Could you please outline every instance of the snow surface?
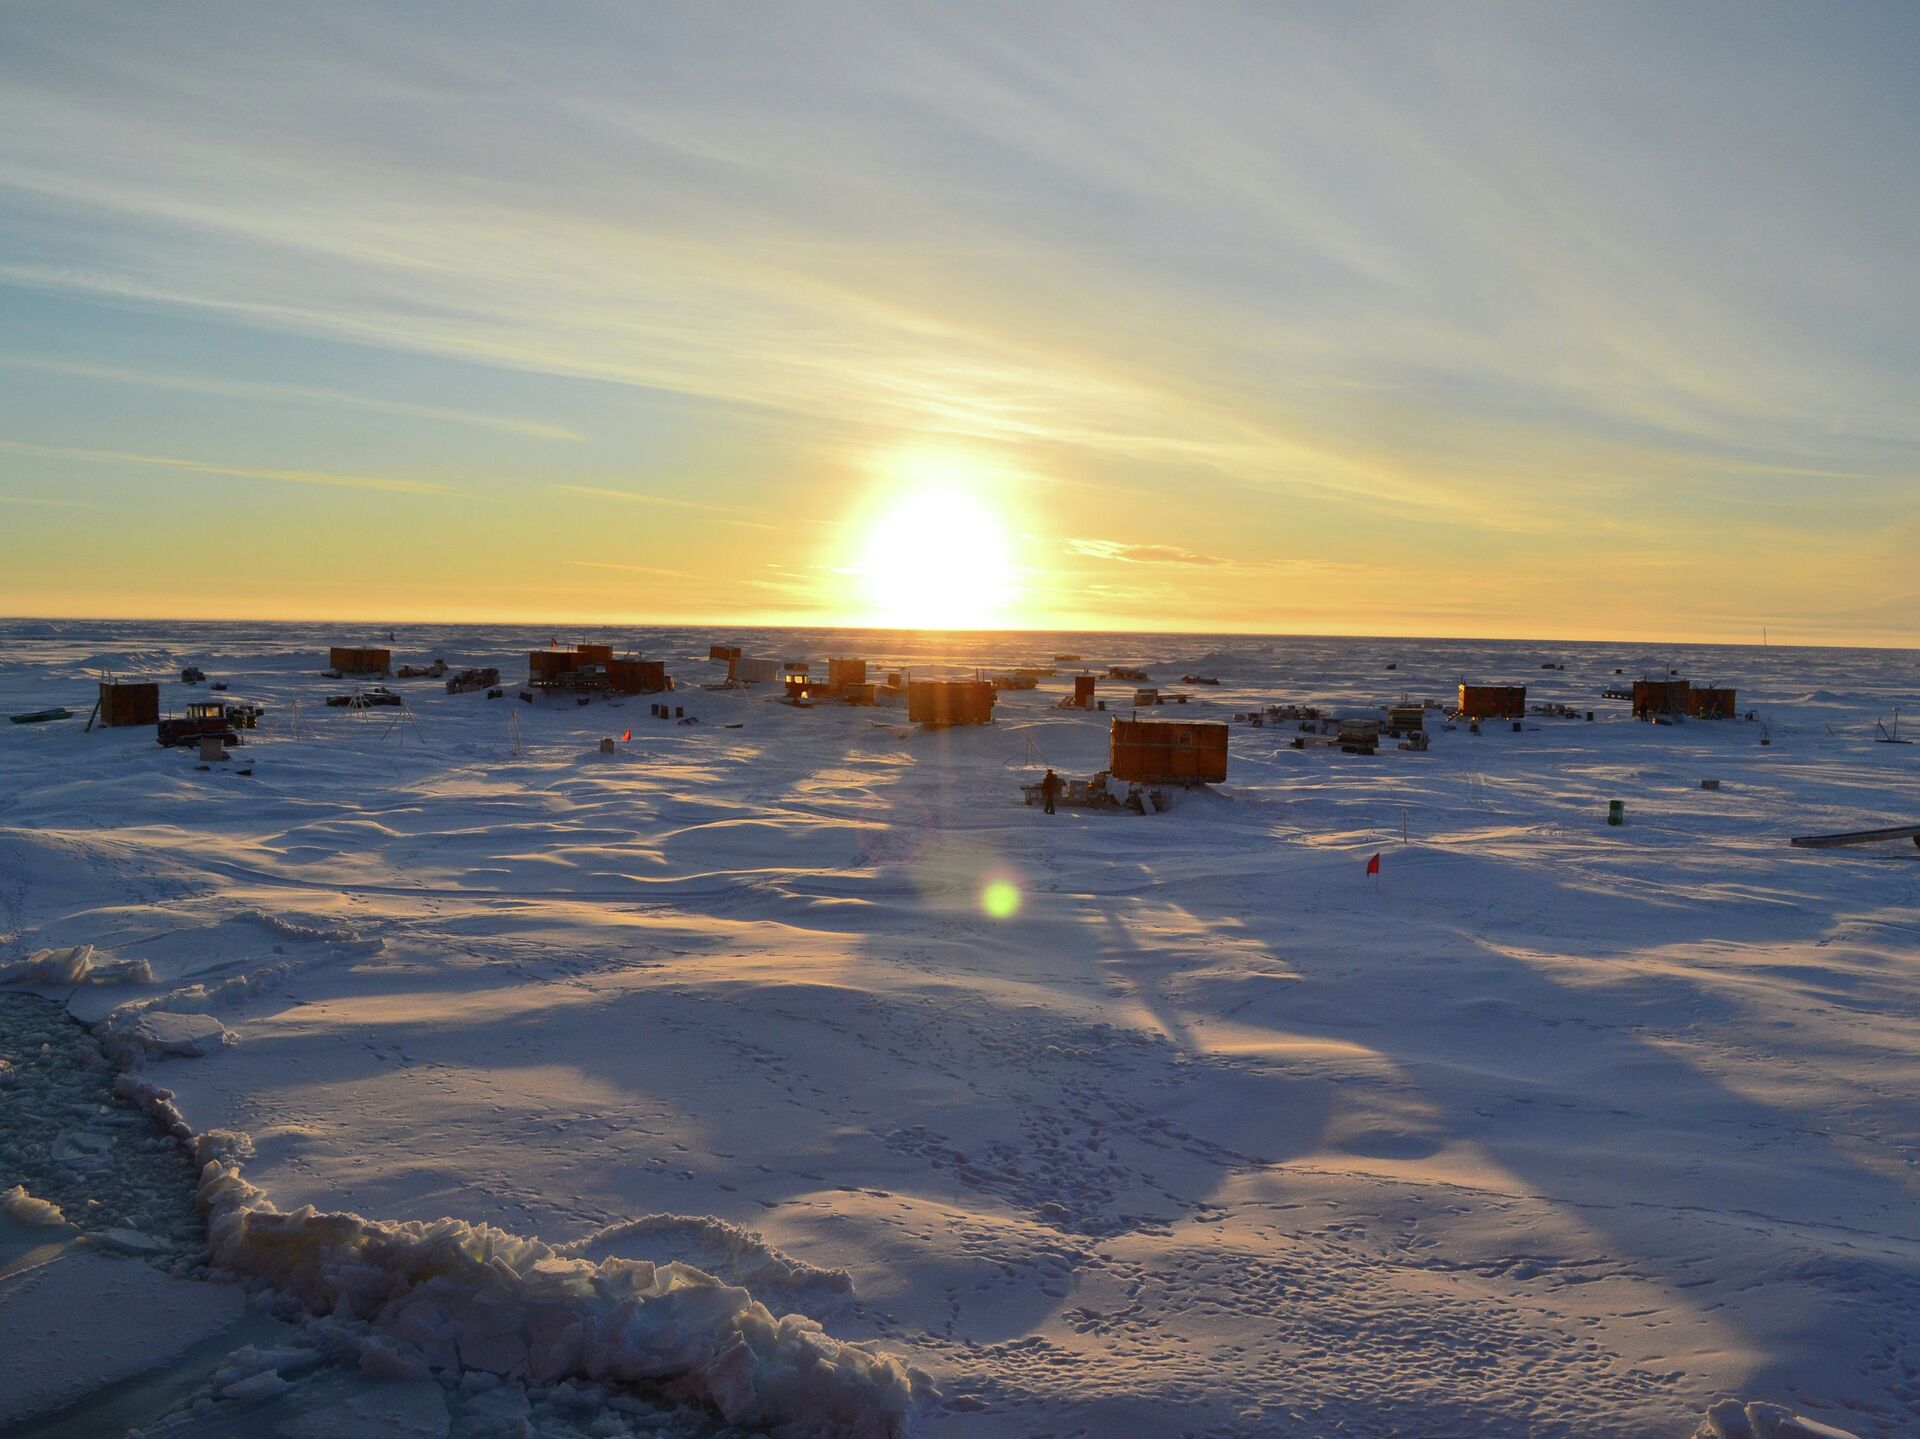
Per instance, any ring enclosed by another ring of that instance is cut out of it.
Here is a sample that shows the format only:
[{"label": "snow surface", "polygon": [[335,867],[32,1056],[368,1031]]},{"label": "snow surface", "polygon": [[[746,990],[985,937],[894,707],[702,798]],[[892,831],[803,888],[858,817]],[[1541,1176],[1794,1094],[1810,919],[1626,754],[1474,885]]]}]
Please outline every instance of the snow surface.
[{"label": "snow surface", "polygon": [[[1790,850],[1790,834],[1920,822],[1919,747],[1873,743],[1873,720],[1920,709],[1920,660],[1913,653],[1106,636],[900,637],[651,632],[605,637],[669,660],[693,726],[652,718],[647,702],[527,705],[402,681],[418,724],[325,708],[324,647],[362,634],[291,626],[108,626],[16,621],[0,626],[0,695],[9,710],[90,703],[90,676],[200,666],[269,711],[233,766],[202,771],[143,731],[0,726],[0,962],[84,944],[151,970],[143,991],[43,981],[201,1137],[216,1256],[356,1325],[368,1363],[406,1375],[431,1355],[475,1371],[612,1377],[655,1363],[741,1421],[823,1433],[911,1422],[922,1434],[1685,1435],[1729,1393],[1874,1439],[1920,1426],[1920,849]],[[1439,733],[1428,755],[1292,750],[1290,729],[1234,727],[1230,782],[1149,817],[1026,808],[1017,788],[1042,763],[1079,776],[1103,766],[1107,716],[1054,709],[1068,675],[1004,699],[992,728],[920,733],[898,711],[784,707],[769,689],[708,692],[710,639],[760,654],[999,669],[1059,653],[1223,680],[1158,717],[1221,718],[1270,700],[1359,707],[1448,694],[1461,678],[1519,682],[1598,717]],[[1664,667],[1736,686],[1761,723],[1635,725],[1600,689]],[[512,678],[548,633],[407,629],[395,660],[498,665]],[[217,1014],[185,1053],[113,1040]],[[979,896],[996,879],[1022,896],[1011,918],[989,918]],[[163,706],[206,694],[167,683]]]}]

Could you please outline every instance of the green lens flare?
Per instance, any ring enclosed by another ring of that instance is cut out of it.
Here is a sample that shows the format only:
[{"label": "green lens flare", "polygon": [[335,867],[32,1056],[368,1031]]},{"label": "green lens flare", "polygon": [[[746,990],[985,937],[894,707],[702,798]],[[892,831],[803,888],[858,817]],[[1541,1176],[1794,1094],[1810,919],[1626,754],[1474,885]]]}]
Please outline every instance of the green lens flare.
[{"label": "green lens flare", "polygon": [[1017,886],[1007,880],[996,880],[989,883],[982,892],[981,903],[987,914],[997,919],[1011,918],[1021,906],[1021,894]]}]

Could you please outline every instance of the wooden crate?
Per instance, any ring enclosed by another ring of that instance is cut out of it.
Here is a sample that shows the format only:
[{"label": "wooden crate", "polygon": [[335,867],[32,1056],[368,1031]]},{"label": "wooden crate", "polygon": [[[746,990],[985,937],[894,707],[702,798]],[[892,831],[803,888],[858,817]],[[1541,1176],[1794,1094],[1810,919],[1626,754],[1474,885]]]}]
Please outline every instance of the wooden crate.
[{"label": "wooden crate", "polygon": [[103,682],[99,684],[99,723],[106,728],[157,724],[159,716],[159,687],[157,682]]},{"label": "wooden crate", "polygon": [[828,660],[828,688],[838,690],[865,683],[867,666],[864,659],[834,658]]},{"label": "wooden crate", "polygon": [[907,685],[909,722],[933,725],[991,724],[996,693],[991,683],[986,681],[914,680]]},{"label": "wooden crate", "polygon": [[1111,725],[1109,770],[1115,778],[1134,783],[1208,783],[1224,781],[1227,775],[1229,726],[1221,721],[1164,721],[1115,718]]},{"label": "wooden crate", "polygon": [[1475,685],[1462,683],[1459,687],[1458,714],[1470,719],[1499,718],[1523,719],[1526,712],[1526,686]]}]

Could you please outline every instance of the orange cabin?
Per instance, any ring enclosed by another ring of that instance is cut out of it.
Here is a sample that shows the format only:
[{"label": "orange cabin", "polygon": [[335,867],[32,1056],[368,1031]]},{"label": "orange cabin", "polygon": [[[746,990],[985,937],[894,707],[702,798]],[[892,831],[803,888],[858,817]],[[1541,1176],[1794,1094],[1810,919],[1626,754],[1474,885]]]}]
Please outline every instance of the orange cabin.
[{"label": "orange cabin", "polygon": [[604,663],[609,682],[616,693],[627,694],[655,693],[671,689],[672,683],[666,672],[664,662],[633,659],[610,659]]},{"label": "orange cabin", "polygon": [[1689,712],[1689,683],[1682,679],[1636,680],[1633,686],[1633,712],[1638,718],[1653,715],[1683,715]]},{"label": "orange cabin", "polygon": [[908,717],[912,723],[943,726],[991,723],[996,694],[993,685],[987,681],[938,680],[926,681],[914,680],[907,685]]},{"label": "orange cabin", "polygon": [[1459,686],[1457,714],[1469,719],[1508,718],[1516,719],[1524,718],[1526,711],[1526,686],[1469,685],[1464,683]]},{"label": "orange cabin", "polygon": [[579,657],[574,650],[549,649],[530,652],[528,670],[530,682],[537,684],[553,681],[579,667]]},{"label": "orange cabin", "polygon": [[391,666],[390,650],[385,648],[332,646],[329,650],[329,667],[344,674],[368,673],[377,674],[389,674]]},{"label": "orange cabin", "polygon": [[864,659],[835,658],[828,661],[828,689],[840,690],[850,687],[864,684],[866,680],[867,665]]},{"label": "orange cabin", "polygon": [[1224,722],[1143,720],[1115,718],[1111,726],[1109,771],[1115,778],[1136,783],[1208,783],[1224,781],[1227,775],[1229,728]]},{"label": "orange cabin", "polygon": [[157,724],[159,716],[158,682],[122,682],[102,681],[99,685],[99,722],[105,727],[116,727]]},{"label": "orange cabin", "polygon": [[1730,719],[1736,716],[1736,691],[1729,688],[1704,687],[1690,689],[1687,695],[1687,714],[1696,718],[1723,718]]}]

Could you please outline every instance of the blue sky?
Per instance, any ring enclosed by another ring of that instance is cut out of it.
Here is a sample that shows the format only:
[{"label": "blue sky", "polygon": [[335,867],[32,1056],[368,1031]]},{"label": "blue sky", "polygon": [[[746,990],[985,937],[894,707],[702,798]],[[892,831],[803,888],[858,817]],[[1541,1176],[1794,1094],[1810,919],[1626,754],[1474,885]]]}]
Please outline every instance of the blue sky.
[{"label": "blue sky", "polygon": [[0,612],[598,619],[879,619],[923,608],[890,603],[871,538],[921,489],[960,490],[991,521],[993,605],[955,618],[1136,627],[1703,638],[1918,642],[1920,473],[1920,11],[1908,5],[1010,6],[14,6],[0,13]]}]

